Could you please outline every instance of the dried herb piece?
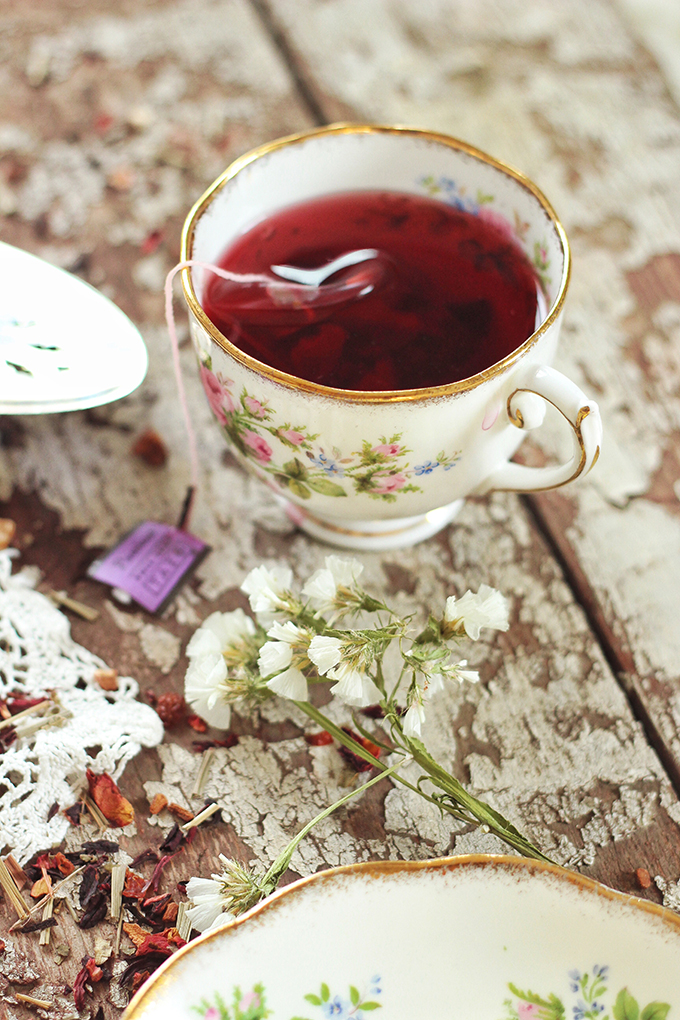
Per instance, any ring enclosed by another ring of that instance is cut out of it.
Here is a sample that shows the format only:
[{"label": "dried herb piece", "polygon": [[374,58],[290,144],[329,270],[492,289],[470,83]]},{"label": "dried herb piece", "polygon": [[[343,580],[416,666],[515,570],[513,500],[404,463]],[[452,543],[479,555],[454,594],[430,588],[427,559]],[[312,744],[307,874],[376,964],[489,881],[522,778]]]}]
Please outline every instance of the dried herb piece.
[{"label": "dried herb piece", "polygon": [[164,466],[167,460],[168,452],[166,446],[158,433],[153,428],[148,428],[137,437],[131,449],[132,454],[138,457],[151,467],[160,467]]},{"label": "dried herb piece", "polygon": [[18,863],[10,853],[4,859],[4,863],[11,874],[18,890],[23,889],[28,882],[28,878],[23,868]]},{"label": "dried herb piece", "polygon": [[54,802],[49,811],[47,817],[48,821],[52,819],[58,812],[60,808],[59,802]]},{"label": "dried herb piece", "polygon": [[181,695],[171,692],[162,694],[158,697],[155,708],[166,729],[172,728],[180,723],[184,720],[187,709],[184,699]]},{"label": "dried herb piece", "polygon": [[142,970],[134,974],[131,984],[131,990],[134,994],[150,976],[150,971],[146,970]]},{"label": "dried herb piece", "polygon": [[650,888],[652,881],[651,876],[648,870],[642,867],[637,869],[635,873],[638,884],[640,888],[645,889]]},{"label": "dried herb piece", "polygon": [[102,900],[85,912],[79,923],[80,929],[88,929],[93,927],[104,919],[107,913],[107,903],[104,897]]},{"label": "dried herb piece", "polygon": [[185,834],[182,832],[177,823],[175,823],[166,836],[165,840],[161,844],[159,848],[162,851],[173,853],[177,851],[186,838]]},{"label": "dried herb piece", "polygon": [[66,876],[72,873],[76,869],[73,863],[65,857],[63,853],[57,852],[52,859],[61,875]]},{"label": "dried herb piece", "polygon": [[155,794],[150,803],[149,809],[151,815],[156,815],[168,805],[168,799],[161,793]]},{"label": "dried herb piece", "polygon": [[169,811],[183,822],[191,821],[194,817],[193,812],[176,803],[172,802],[167,805]]},{"label": "dried herb piece", "polygon": [[361,714],[369,718],[377,720],[378,719],[383,719],[385,715],[383,708],[378,704],[372,705],[360,709]]},{"label": "dried herb piece", "polygon": [[152,849],[148,848],[140,853],[130,864],[130,868],[133,869],[145,862],[151,860],[155,862],[159,860],[158,854]]},{"label": "dried herb piece", "polygon": [[128,869],[126,873],[125,882],[122,894],[124,898],[140,899],[143,895],[147,883],[145,879]]},{"label": "dried herb piece", "polygon": [[73,990],[74,1001],[77,1009],[81,1012],[84,1007],[86,988],[88,981],[96,983],[103,977],[103,971],[97,965],[92,957],[84,956],[81,961],[83,965],[76,978],[74,983]]},{"label": "dried herb piece", "polygon": [[197,732],[201,733],[205,733],[207,729],[207,723],[200,716],[193,714],[187,716],[187,722],[189,726]]},{"label": "dried herb piece", "polygon": [[119,843],[111,840],[101,839],[91,841],[87,841],[82,844],[81,854],[112,854],[117,852],[120,848]]},{"label": "dried herb piece", "polygon": [[177,918],[179,906],[175,901],[171,901],[166,906],[162,916],[162,921],[170,923],[174,923]]},{"label": "dried herb piece", "polygon": [[331,734],[324,730],[314,734],[306,734],[304,738],[307,744],[311,746],[324,746],[333,743],[333,738]]},{"label": "dried herb piece", "polygon": [[79,801],[70,807],[64,810],[63,814],[68,818],[72,825],[76,826],[80,824],[82,811],[83,811],[83,804]]},{"label": "dried herb piece", "polygon": [[39,921],[31,922],[29,921],[18,927],[14,928],[15,931],[20,934],[24,934],[39,931],[56,926],[57,922],[56,918],[51,917]]},{"label": "dried herb piece", "polygon": [[91,797],[108,822],[113,825],[122,827],[134,821],[134,809],[128,800],[123,796],[114,780],[106,772],[96,776],[89,768],[86,773]]},{"label": "dried herb piece", "polygon": [[144,974],[144,977],[139,981],[135,988],[139,986],[149,975],[154,970],[164,962],[167,958],[167,954],[155,952],[157,953],[149,953],[141,957],[135,956],[124,970],[120,977],[120,983],[124,985],[133,983],[134,979],[137,974]]},{"label": "dried herb piece", "polygon": [[[359,773],[371,770],[374,767],[369,763],[343,746],[339,746],[338,750],[341,756],[353,770]],[[343,726],[342,729],[351,739],[360,744],[372,755],[377,758],[380,754],[380,748],[369,740],[356,733],[349,727]]]},{"label": "dried herb piece", "polygon": [[118,674],[116,669],[109,668],[96,669],[93,675],[94,680],[102,690],[109,691],[114,691],[118,690]]},{"label": "dried herb piece", "polygon": [[175,854],[169,853],[163,856],[158,862],[155,867],[152,875],[145,886],[142,895],[146,897],[151,891],[156,892],[158,888],[158,884],[160,880],[161,872],[174,855]]},{"label": "dried herb piece", "polygon": [[238,743],[238,736],[234,734],[229,734],[224,740],[217,740],[192,741],[192,748],[198,753],[202,753],[211,748],[230,748],[234,746]]}]

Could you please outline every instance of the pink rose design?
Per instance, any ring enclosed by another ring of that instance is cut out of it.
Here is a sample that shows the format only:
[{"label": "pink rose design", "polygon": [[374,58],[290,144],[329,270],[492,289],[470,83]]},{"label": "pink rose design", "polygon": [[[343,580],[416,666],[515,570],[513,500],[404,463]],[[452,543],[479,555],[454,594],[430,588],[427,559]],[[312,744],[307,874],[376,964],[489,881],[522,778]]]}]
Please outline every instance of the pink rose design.
[{"label": "pink rose design", "polygon": [[244,398],[244,404],[248,411],[255,417],[262,418],[266,417],[267,412],[265,407],[254,397],[248,396]]},{"label": "pink rose design", "polygon": [[220,378],[201,364],[200,369],[200,376],[210,407],[222,425],[226,425],[226,415],[234,412],[235,406],[227,386],[232,385],[232,380],[228,380],[223,384]]},{"label": "pink rose design", "polygon": [[281,438],[282,437],[295,445],[299,445],[304,442],[304,435],[292,429],[280,431]]},{"label": "pink rose design", "polygon": [[400,490],[406,484],[407,479],[404,473],[377,478],[378,484],[373,491],[379,494],[388,494]]},{"label": "pink rose design", "polygon": [[540,1009],[539,1004],[523,1002],[518,1004],[518,1015],[521,1020],[531,1020],[540,1016],[539,1009]]},{"label": "pink rose design", "polygon": [[251,431],[247,431],[243,437],[244,444],[252,449],[257,459],[263,463],[267,463],[271,459],[272,453],[272,449],[264,438]]},{"label": "pink rose design", "polygon": [[398,455],[401,449],[400,445],[396,443],[387,443],[385,444],[381,444],[373,447],[373,452],[379,454],[390,456],[394,456]]},{"label": "pink rose design", "polygon": [[243,996],[239,1005],[240,1010],[244,1012],[251,1006],[256,1009],[260,1007],[260,998],[259,994],[253,991],[247,993]]},{"label": "pink rose design", "polygon": [[486,206],[482,206],[479,211],[478,215],[480,219],[495,227],[500,233],[504,235],[510,240],[514,241],[516,240],[514,228],[506,218],[497,211]]},{"label": "pink rose design", "polygon": [[204,1016],[204,1020],[219,1020],[219,1012],[216,1007],[209,1007],[205,1012]]}]

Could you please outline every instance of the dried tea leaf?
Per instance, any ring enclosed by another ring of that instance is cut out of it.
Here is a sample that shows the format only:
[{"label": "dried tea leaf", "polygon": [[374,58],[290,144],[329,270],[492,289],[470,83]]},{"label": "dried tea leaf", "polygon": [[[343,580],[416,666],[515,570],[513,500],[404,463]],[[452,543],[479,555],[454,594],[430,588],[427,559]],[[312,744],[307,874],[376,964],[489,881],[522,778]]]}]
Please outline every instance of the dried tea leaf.
[{"label": "dried tea leaf", "polygon": [[56,965],[59,966],[63,963],[63,961],[69,957],[71,952],[69,945],[65,943],[61,943],[53,945],[53,951]]}]

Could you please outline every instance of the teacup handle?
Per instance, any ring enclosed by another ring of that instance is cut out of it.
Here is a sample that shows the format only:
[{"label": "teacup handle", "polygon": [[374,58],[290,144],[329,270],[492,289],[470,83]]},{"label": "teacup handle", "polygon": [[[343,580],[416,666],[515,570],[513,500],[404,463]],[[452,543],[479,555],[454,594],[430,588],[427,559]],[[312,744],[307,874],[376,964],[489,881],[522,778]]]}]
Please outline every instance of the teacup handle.
[{"label": "teacup handle", "polygon": [[537,396],[553,405],[569,423],[573,429],[574,453],[570,461],[564,464],[537,468],[506,462],[485,479],[481,490],[539,491],[557,488],[588,472],[598,459],[602,440],[602,425],[597,403],[589,399],[577,385],[557,370],[547,366],[529,366],[515,376],[513,389],[507,399],[506,411],[511,424],[521,429],[533,429],[542,423],[545,408],[538,405]]}]

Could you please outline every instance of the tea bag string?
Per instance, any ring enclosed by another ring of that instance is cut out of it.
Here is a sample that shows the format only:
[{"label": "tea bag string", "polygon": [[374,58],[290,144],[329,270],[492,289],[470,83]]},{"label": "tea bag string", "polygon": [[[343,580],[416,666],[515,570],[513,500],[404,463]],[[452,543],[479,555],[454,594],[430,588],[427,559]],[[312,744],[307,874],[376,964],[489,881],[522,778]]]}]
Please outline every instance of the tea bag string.
[{"label": "tea bag string", "polygon": [[177,263],[167,274],[164,285],[165,307],[165,317],[171,344],[173,367],[188,444],[190,464],[190,486],[178,526],[183,529],[188,528],[190,516],[193,508],[194,499],[199,483],[199,464],[195,432],[186,396],[182,372],[173,304],[173,283],[176,275],[183,270],[194,267],[201,268],[231,282],[247,284],[254,283],[271,283],[270,279],[262,274],[239,274],[225,270],[215,265],[198,260],[191,259]]}]

